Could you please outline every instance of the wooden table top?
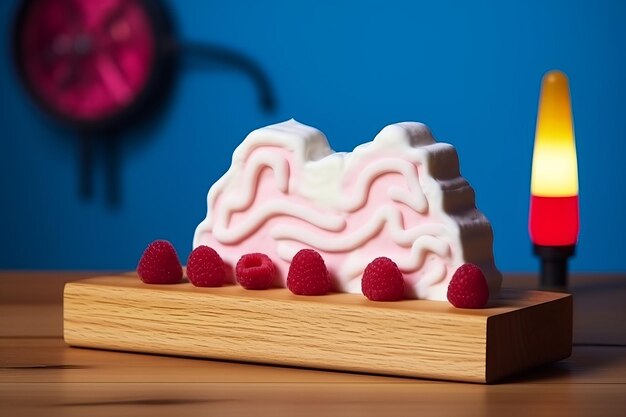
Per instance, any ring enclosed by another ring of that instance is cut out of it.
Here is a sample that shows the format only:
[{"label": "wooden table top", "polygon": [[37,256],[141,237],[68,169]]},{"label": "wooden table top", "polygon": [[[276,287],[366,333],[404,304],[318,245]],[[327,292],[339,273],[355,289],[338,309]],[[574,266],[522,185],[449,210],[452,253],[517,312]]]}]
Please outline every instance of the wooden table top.
[{"label": "wooden table top", "polygon": [[[154,416],[220,415],[293,416],[345,415],[349,416],[416,415],[436,416],[440,415],[573,416],[581,415],[626,416],[626,275],[574,275],[571,280],[571,290],[574,295],[574,349],[569,359],[524,374],[496,385],[483,385],[388,377],[193,359],[71,348],[65,345],[62,336],[62,288],[66,281],[100,275],[96,273],[0,272],[0,414],[8,416],[56,415],[71,416],[147,415]],[[537,279],[526,275],[507,275],[504,281],[506,287],[533,288]]]}]

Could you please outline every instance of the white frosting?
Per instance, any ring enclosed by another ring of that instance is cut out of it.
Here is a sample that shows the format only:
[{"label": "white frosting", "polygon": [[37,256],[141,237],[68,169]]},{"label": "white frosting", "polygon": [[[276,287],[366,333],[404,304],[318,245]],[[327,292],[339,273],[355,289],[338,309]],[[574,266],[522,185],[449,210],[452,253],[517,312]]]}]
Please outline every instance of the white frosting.
[{"label": "white frosting", "polygon": [[284,285],[288,263],[301,248],[314,248],[323,255],[338,291],[360,292],[360,279],[365,266],[377,256],[388,256],[395,261],[403,273],[408,284],[407,297],[445,300],[447,284],[456,268],[466,262],[475,262],[483,268],[493,295],[497,294],[502,277],[493,263],[491,226],[475,206],[473,190],[459,174],[457,153],[450,144],[436,143],[425,124],[407,122],[386,126],[372,142],[360,145],[350,153],[334,153],[323,134],[315,129],[292,120],[253,131],[235,151],[230,170],[209,189],[207,218],[196,228],[194,247],[205,244],[215,248],[229,265],[234,265],[242,254],[260,251],[269,255],[277,265],[280,275],[276,284]]}]

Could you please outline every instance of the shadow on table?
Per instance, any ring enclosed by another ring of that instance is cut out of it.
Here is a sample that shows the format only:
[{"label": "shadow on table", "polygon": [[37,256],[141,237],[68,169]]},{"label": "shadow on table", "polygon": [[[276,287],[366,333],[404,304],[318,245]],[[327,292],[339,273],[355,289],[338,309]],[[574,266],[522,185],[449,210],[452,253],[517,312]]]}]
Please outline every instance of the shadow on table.
[{"label": "shadow on table", "polygon": [[608,345],[599,345],[575,344],[573,352],[571,357],[561,361],[536,368],[524,373],[506,378],[499,382],[502,384],[519,383],[568,383],[575,379],[577,383],[590,383],[597,382],[601,379],[606,383],[607,375],[619,363],[624,361],[626,351],[626,347],[619,345],[612,346]]}]

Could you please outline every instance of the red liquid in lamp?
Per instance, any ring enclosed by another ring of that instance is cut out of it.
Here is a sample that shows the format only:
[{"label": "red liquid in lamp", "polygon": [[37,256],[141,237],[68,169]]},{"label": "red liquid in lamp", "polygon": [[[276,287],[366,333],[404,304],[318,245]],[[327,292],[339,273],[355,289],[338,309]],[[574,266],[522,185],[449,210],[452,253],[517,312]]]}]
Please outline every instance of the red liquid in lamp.
[{"label": "red liquid in lamp", "polygon": [[560,246],[573,245],[576,243],[579,230],[579,220],[578,195],[567,197],[547,197],[531,196],[530,207],[529,229],[532,242],[537,245],[546,246]]}]

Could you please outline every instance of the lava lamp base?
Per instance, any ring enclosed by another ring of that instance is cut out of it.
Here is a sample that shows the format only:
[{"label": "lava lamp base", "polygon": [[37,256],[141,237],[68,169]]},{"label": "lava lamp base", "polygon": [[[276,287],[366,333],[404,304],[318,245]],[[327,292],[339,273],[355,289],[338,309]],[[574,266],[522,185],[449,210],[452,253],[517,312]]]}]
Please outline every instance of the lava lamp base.
[{"label": "lava lamp base", "polygon": [[567,282],[568,270],[567,266],[568,258],[575,254],[575,245],[559,246],[551,246],[533,245],[534,253],[541,258],[540,288],[544,289],[563,290],[567,289]]}]

